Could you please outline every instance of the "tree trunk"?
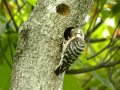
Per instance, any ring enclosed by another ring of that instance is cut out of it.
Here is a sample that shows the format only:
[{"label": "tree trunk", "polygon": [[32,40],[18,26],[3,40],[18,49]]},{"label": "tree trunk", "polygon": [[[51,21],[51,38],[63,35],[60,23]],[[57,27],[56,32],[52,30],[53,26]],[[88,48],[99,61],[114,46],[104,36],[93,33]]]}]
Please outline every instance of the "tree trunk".
[{"label": "tree trunk", "polygon": [[20,27],[19,32],[19,37],[18,44],[14,58],[13,70],[12,74],[11,85],[11,90],[62,90],[63,75],[55,76],[54,71],[59,62],[61,53],[61,40],[63,36],[63,34],[66,28],[70,27],[74,27],[78,25],[80,26],[83,25],[83,22],[89,10],[93,3],[93,1],[91,0],[38,0],[38,2],[36,6],[30,16],[27,22],[26,22]]}]

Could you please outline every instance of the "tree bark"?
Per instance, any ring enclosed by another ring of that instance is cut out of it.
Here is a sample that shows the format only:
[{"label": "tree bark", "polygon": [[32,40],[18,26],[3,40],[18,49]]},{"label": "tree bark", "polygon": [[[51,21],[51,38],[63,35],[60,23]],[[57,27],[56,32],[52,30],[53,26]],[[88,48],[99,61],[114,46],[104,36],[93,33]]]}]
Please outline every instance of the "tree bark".
[{"label": "tree bark", "polygon": [[57,76],[54,73],[54,71],[59,62],[61,53],[61,42],[65,29],[69,27],[74,27],[77,25],[81,26],[82,25],[85,18],[93,3],[93,1],[91,0],[38,0],[38,2],[30,16],[27,22],[26,22],[20,27],[19,32],[19,37],[18,44],[14,58],[13,70],[12,73],[11,86],[10,90],[62,90],[62,85],[64,74]]}]

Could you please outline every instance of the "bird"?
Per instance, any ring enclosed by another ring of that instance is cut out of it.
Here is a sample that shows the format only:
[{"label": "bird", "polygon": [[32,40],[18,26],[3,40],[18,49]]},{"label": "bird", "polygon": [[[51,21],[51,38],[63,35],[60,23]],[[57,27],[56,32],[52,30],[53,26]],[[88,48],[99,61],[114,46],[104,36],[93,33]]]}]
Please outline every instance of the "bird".
[{"label": "bird", "polygon": [[62,47],[62,52],[60,61],[56,68],[55,73],[57,76],[62,73],[69,70],[69,68],[80,55],[83,51],[85,47],[84,33],[83,33],[82,29],[73,27],[69,27],[69,28],[65,30],[64,35],[64,37]]}]

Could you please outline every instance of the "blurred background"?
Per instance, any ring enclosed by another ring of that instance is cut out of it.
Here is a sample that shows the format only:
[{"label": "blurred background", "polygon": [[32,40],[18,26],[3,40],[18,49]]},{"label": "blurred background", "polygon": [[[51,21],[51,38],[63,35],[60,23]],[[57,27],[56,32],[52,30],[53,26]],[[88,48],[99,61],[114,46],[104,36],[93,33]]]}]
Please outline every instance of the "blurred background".
[{"label": "blurred background", "polygon": [[[119,85],[120,79],[120,28],[120,0],[94,0],[94,4],[92,8],[87,16],[85,20],[85,24],[83,28],[84,34],[85,32],[86,47],[83,53],[82,54],[75,63],[71,66],[69,71],[66,74],[64,80],[63,87],[64,85],[63,90],[120,90],[120,83]],[[9,90],[11,73],[12,69],[13,58],[17,44],[18,36],[19,38],[18,32],[20,25],[26,21],[28,19],[31,12],[36,4],[37,0],[0,0],[0,90]]]}]

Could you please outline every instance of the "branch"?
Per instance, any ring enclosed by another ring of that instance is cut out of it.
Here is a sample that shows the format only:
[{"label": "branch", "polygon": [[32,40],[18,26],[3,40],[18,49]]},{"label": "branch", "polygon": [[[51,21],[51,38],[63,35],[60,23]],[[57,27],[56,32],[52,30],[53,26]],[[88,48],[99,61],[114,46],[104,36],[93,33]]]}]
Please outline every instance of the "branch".
[{"label": "branch", "polygon": [[89,38],[91,34],[94,34],[92,33],[96,31],[99,26],[100,28],[100,25],[104,22],[102,21],[100,22],[90,31],[88,31],[85,35],[85,40],[88,41],[88,37]]},{"label": "branch", "polygon": [[[95,18],[95,16],[99,15],[98,14],[98,12],[99,0],[97,3],[97,8],[96,6],[95,12],[91,21],[89,26],[87,30],[87,34],[88,34],[93,22]],[[86,38],[86,35],[85,36]]]},{"label": "branch", "polygon": [[7,0],[3,0],[4,3],[8,11],[10,16],[13,21],[13,23],[17,31],[18,31],[18,27],[12,14],[10,10],[6,1]]},{"label": "branch", "polygon": [[[90,44],[91,43],[94,43],[103,42],[107,40],[111,40],[112,41],[114,37],[115,39],[115,36],[114,36],[117,30],[120,30],[116,28],[119,28],[120,24],[120,21],[119,21],[112,35],[112,38],[109,39],[105,38],[100,38],[94,39],[96,38],[92,39],[89,39]],[[90,35],[102,24],[102,21],[96,25],[92,30],[87,33],[86,32],[85,39],[87,43],[88,39],[87,39],[89,36]]]},{"label": "branch", "polygon": [[113,45],[108,45],[104,47],[104,48],[94,55],[87,58],[87,60],[89,60],[97,56],[103,52],[103,51],[112,46]]},{"label": "branch", "polygon": [[87,85],[90,80],[91,82],[91,80],[93,77],[94,76],[90,76],[81,86],[82,88],[86,86]]},{"label": "branch", "polygon": [[113,47],[115,44],[119,39],[118,37],[116,40],[112,41],[109,42],[108,45],[107,45],[101,50],[99,52],[92,56],[87,58],[87,60],[91,59],[97,56],[103,52],[105,50],[110,47]]},{"label": "branch", "polygon": [[17,6],[18,10],[19,10],[20,7],[18,3],[18,0],[15,0],[15,2]]},{"label": "branch", "polygon": [[120,26],[120,19],[112,35],[111,43],[114,39],[115,39],[116,35],[115,33],[119,30]]},{"label": "branch", "polygon": [[9,48],[12,59],[13,61],[13,52],[12,47],[11,43],[12,45],[10,38],[8,33],[7,38],[9,46],[10,50]]},{"label": "branch", "polygon": [[96,38],[98,39],[90,39],[89,42],[92,43],[96,43],[103,42],[109,39],[103,38],[98,38],[100,39]]},{"label": "branch", "polygon": [[77,70],[71,70],[66,72],[66,74],[77,74],[89,72],[94,71],[98,69],[109,67],[114,67],[112,66],[119,65],[120,64],[120,60],[119,60],[112,62],[107,62],[106,64],[106,62],[99,64],[98,65],[85,68],[84,68]]},{"label": "branch", "polygon": [[[18,13],[19,12],[20,12],[22,8],[23,10],[23,8],[26,4],[28,2],[26,2],[20,7],[19,8],[17,11],[13,16],[13,17],[17,15]],[[11,22],[12,18],[8,21],[8,24]]]}]

